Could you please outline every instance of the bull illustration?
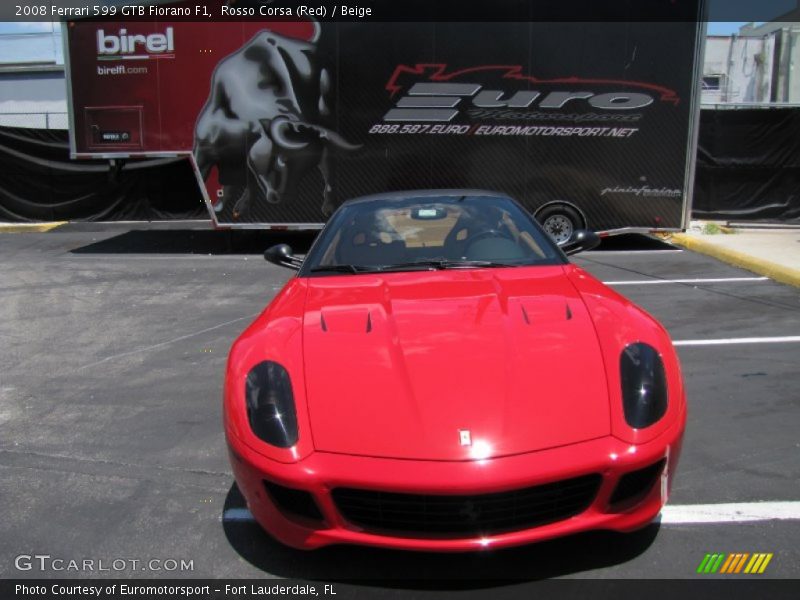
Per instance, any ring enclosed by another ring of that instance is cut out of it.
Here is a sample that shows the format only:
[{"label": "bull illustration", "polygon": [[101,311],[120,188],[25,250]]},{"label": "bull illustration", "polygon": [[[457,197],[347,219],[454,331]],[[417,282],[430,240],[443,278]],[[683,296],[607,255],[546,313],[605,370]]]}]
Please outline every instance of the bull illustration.
[{"label": "bull illustration", "polygon": [[296,201],[300,182],[311,168],[318,167],[324,181],[322,211],[327,216],[336,208],[334,152],[357,150],[359,146],[350,144],[339,134],[323,125],[331,115],[330,101],[331,79],[327,70],[318,66],[316,53],[318,33],[311,42],[294,39],[266,30],[258,33],[239,50],[225,58],[217,65],[212,78],[210,95],[196,123],[194,153],[204,181],[216,164],[225,199],[233,196],[233,217],[238,218],[246,214],[253,203],[264,200],[270,203]]}]

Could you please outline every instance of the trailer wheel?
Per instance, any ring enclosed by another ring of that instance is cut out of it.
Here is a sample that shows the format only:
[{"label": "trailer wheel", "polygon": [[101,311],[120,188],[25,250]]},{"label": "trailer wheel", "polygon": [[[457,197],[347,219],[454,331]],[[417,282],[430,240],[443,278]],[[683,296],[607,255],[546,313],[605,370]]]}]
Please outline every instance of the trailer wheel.
[{"label": "trailer wheel", "polygon": [[567,241],[572,235],[574,231],[583,228],[585,225],[578,211],[566,204],[552,204],[541,209],[535,216],[545,230],[557,244],[561,245]]}]

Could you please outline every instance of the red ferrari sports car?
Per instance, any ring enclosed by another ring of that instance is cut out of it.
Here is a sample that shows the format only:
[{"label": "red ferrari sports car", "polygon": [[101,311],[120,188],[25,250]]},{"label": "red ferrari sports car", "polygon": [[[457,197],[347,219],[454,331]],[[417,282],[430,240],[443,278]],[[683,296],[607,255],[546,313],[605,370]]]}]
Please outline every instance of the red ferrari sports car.
[{"label": "red ferrari sports car", "polygon": [[502,194],[470,190],[436,190],[371,196],[347,202],[338,209],[302,261],[284,244],[267,250],[266,259],[299,271],[234,344],[229,355],[224,394],[225,431],[236,481],[258,523],[282,543],[305,550],[340,543],[435,551],[463,551],[519,545],[591,529],[631,531],[651,523],[666,501],[680,453],[687,408],[678,360],[666,330],[652,317],[569,261],[565,255],[598,245],[595,233],[580,230],[560,249],[519,204]]}]

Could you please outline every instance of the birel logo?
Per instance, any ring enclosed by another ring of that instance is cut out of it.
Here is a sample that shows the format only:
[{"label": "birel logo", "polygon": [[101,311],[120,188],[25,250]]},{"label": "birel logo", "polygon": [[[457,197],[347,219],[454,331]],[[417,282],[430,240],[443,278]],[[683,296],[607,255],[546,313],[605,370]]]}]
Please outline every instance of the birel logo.
[{"label": "birel logo", "polygon": [[102,28],[97,31],[97,55],[104,58],[113,57],[143,58],[151,56],[164,58],[171,57],[174,50],[174,31],[172,27],[167,27],[164,33],[153,33],[148,35],[138,34],[129,34],[125,28],[120,29],[118,34],[106,34]]}]

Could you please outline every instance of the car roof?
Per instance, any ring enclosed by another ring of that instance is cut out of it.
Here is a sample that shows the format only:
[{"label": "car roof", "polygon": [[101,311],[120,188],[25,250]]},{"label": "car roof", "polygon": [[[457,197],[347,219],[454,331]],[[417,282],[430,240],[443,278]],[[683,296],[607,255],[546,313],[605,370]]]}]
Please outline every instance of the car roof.
[{"label": "car roof", "polygon": [[511,198],[506,194],[501,192],[476,189],[421,189],[417,190],[405,190],[375,194],[353,198],[343,203],[343,205],[349,205],[363,202],[401,200],[416,198],[443,197],[456,197],[471,196],[476,197]]}]

